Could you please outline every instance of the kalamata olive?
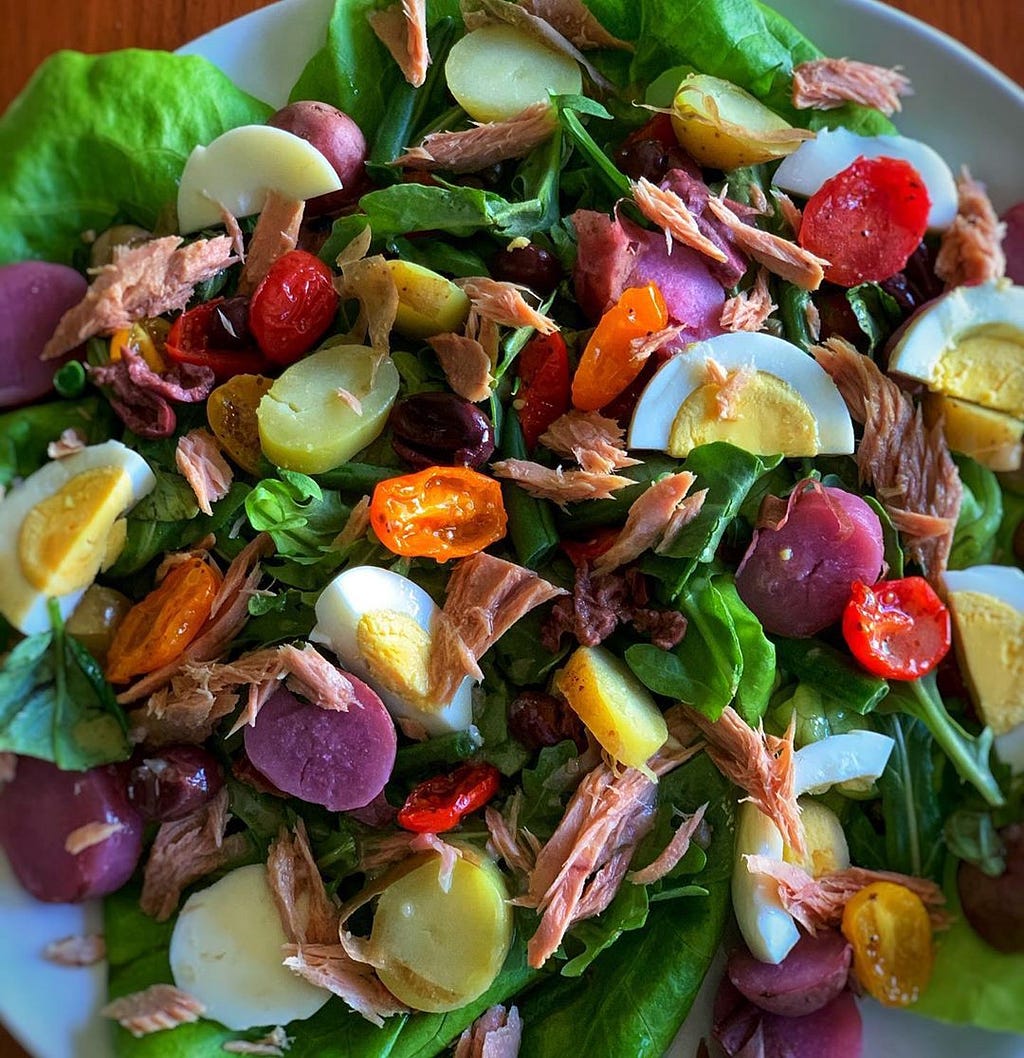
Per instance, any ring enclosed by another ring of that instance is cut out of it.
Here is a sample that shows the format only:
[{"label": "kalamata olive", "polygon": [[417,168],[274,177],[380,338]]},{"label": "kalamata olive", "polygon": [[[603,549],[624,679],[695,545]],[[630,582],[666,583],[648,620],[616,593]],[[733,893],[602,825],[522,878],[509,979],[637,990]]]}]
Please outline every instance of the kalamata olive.
[{"label": "kalamata olive", "polygon": [[491,261],[492,276],[496,279],[526,286],[540,296],[546,298],[555,290],[563,275],[562,268],[556,257],[548,251],[532,242],[524,246],[507,248],[496,253]]},{"label": "kalamata olive", "polygon": [[1004,848],[1005,870],[997,877],[989,877],[973,864],[963,862],[959,865],[957,878],[959,894],[964,915],[977,934],[996,950],[1006,953],[1024,952],[1024,824],[1016,823],[1004,828],[1000,833]]},{"label": "kalamata olive", "polygon": [[223,774],[220,766],[210,753],[200,747],[191,745],[172,745],[142,756],[132,767],[128,783],[128,799],[146,820],[164,822],[180,818],[199,808],[219,792],[223,785]]},{"label": "kalamata olive", "polygon": [[491,423],[479,408],[454,394],[441,392],[425,392],[408,397],[394,405],[390,420],[394,449],[401,458],[417,469],[435,465],[481,467],[494,452],[494,433]]},{"label": "kalamata olive", "polygon": [[211,326],[210,345],[215,348],[227,349],[248,348],[252,343],[248,328],[249,298],[241,296],[223,299],[216,308]]},{"label": "kalamata olive", "polygon": [[565,701],[541,691],[524,690],[510,703],[508,713],[508,725],[511,734],[526,747],[532,750],[555,745],[565,740],[572,740],[582,753],[586,748],[587,740],[584,726],[578,716]]}]

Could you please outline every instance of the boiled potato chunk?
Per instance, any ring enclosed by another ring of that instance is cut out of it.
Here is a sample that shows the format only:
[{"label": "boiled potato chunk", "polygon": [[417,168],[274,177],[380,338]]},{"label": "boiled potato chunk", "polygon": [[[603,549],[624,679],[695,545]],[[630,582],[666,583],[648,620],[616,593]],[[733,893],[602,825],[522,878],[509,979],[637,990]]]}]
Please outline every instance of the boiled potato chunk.
[{"label": "boiled potato chunk", "polygon": [[813,133],[793,127],[747,92],[731,82],[703,74],[692,74],[682,81],[674,99],[671,120],[680,145],[700,164],[724,170],[729,170],[781,158],[795,151],[803,141],[813,137]]},{"label": "boiled potato chunk", "polygon": [[417,1011],[442,1012],[458,1009],[482,995],[493,983],[505,960],[511,942],[513,919],[505,883],[495,864],[485,858],[476,859],[469,851],[455,862],[448,890],[441,885],[441,857],[433,853],[425,863],[391,883],[382,893],[375,914],[369,946],[379,977],[397,998]]},{"label": "boiled potato chunk", "polygon": [[[328,345],[286,369],[259,403],[257,414],[260,443],[267,458],[282,468],[309,474],[322,473],[345,463],[382,433],[399,388],[399,373],[388,357],[374,367],[378,357],[369,347],[338,344]],[[359,403],[359,411],[353,406],[351,397]]]},{"label": "boiled potato chunk", "polygon": [[399,301],[394,326],[396,331],[408,338],[421,339],[448,332],[460,331],[469,312],[470,300],[463,290],[447,278],[423,266],[407,261],[395,259],[386,262],[397,287]]},{"label": "boiled potato chunk", "polygon": [[556,677],[556,687],[603,748],[617,761],[650,774],[646,761],[667,741],[668,733],[664,718],[650,694],[624,663],[603,647],[579,647]]},{"label": "boiled potato chunk", "polygon": [[549,94],[579,94],[582,89],[582,76],[578,64],[571,58],[549,48],[522,30],[506,24],[485,25],[467,34],[452,47],[445,66],[445,73],[449,89],[461,107],[475,120],[485,122],[508,120],[532,104],[548,101]]}]

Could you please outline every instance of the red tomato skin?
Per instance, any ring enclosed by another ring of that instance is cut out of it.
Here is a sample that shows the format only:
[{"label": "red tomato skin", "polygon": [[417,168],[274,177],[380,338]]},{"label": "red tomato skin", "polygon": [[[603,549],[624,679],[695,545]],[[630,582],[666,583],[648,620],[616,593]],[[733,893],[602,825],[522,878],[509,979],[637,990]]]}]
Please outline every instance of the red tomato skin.
[{"label": "red tomato skin", "polygon": [[229,349],[214,347],[215,313],[224,298],[217,298],[181,314],[172,325],[165,342],[164,351],[172,362],[211,367],[219,381],[223,381],[237,374],[259,374],[266,370],[266,360],[260,351],[254,348]]},{"label": "red tomato skin", "polygon": [[277,259],[252,296],[249,311],[249,328],[261,350],[271,363],[285,367],[295,362],[312,349],[336,319],[339,303],[330,268],[318,258],[306,251],[292,250]]},{"label": "red tomato skin", "polygon": [[571,390],[569,357],[565,341],[559,332],[548,335],[535,335],[520,352],[517,365],[520,387],[515,403],[527,449],[532,452],[540,437],[554,421],[569,410]]},{"label": "red tomato skin", "polygon": [[397,815],[397,822],[404,829],[418,833],[438,833],[453,829],[465,815],[486,805],[497,794],[500,784],[500,771],[490,763],[464,763],[449,774],[435,776],[417,785],[411,792]]},{"label": "red tomato skin", "polygon": [[863,282],[884,280],[901,270],[924,237],[931,203],[924,181],[910,163],[899,158],[861,158],[825,182],[806,204],[798,237],[799,245],[830,262],[824,273],[828,281],[844,287],[852,287]]}]

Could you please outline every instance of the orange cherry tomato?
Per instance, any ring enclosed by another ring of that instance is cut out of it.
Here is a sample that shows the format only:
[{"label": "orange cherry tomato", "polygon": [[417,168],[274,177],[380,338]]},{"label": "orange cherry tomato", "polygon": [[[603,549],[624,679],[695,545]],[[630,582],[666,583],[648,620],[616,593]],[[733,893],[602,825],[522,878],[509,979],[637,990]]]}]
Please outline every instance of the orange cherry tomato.
[{"label": "orange cherry tomato", "polygon": [[638,354],[631,343],[667,326],[668,314],[663,297],[654,282],[642,287],[630,288],[624,291],[616,304],[603,315],[587,343],[572,382],[572,404],[579,410],[596,410],[603,407],[628,387],[641,371],[646,357]]},{"label": "orange cherry tomato", "polygon": [[207,400],[207,418],[211,428],[229,457],[242,468],[254,474],[259,472],[262,456],[257,417],[257,409],[262,398],[272,386],[273,380],[262,375],[236,374],[211,392]]},{"label": "orange cherry tomato", "polygon": [[198,557],[193,557],[172,568],[157,587],[130,609],[118,626],[108,652],[106,674],[111,683],[124,683],[134,677],[154,671],[175,660],[193,640],[209,617],[222,578],[218,571]]},{"label": "orange cherry tomato", "polygon": [[433,466],[413,474],[388,479],[376,485],[370,505],[370,521],[374,531],[384,546],[396,554],[409,557],[432,557],[439,561],[465,556],[479,552],[505,535],[507,520],[499,482],[470,468]]},{"label": "orange cherry tomato", "polygon": [[869,994],[886,1006],[907,1006],[916,1001],[929,981],[933,965],[932,928],[928,913],[920,897],[905,886],[885,881],[870,884],[854,895],[844,909],[841,926],[842,932],[853,948],[854,969],[860,983]]}]

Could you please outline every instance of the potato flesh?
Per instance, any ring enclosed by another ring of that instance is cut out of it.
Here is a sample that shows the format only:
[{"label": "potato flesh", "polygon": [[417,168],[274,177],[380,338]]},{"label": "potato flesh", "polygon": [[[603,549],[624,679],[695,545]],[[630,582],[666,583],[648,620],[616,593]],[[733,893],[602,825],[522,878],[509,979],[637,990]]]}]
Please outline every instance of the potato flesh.
[{"label": "potato flesh", "polygon": [[668,736],[665,720],[650,694],[623,662],[602,647],[579,647],[556,678],[556,687],[603,748],[617,761],[650,774],[646,761],[665,743]]},{"label": "potato flesh", "polygon": [[449,279],[421,265],[397,259],[386,262],[397,287],[399,301],[394,327],[403,337],[422,339],[443,333],[461,330],[469,311],[470,301],[465,292]]}]

